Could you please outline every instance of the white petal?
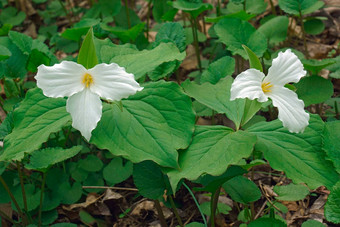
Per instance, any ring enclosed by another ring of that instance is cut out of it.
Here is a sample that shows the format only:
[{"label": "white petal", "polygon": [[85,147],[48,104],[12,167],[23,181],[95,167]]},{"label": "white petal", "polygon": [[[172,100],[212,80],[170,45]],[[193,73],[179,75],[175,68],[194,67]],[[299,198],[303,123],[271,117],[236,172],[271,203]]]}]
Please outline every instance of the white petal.
[{"label": "white petal", "polygon": [[304,70],[303,65],[296,55],[292,53],[290,49],[289,49],[284,52],[279,52],[278,57],[273,60],[272,65],[269,69],[268,71],[268,75],[265,77],[264,82],[269,82],[275,85],[278,85],[283,86],[288,83],[294,82],[294,83],[298,82],[301,78],[302,77],[306,75],[306,71]]},{"label": "white petal", "polygon": [[143,90],[135,80],[133,74],[127,73],[123,67],[121,67],[114,63],[108,64],[102,63],[87,71],[92,75],[93,79],[93,83],[90,87],[91,91],[97,94],[101,97],[105,99],[114,101],[118,101],[129,96],[134,94],[138,91]]},{"label": "white petal", "polygon": [[59,64],[56,64],[52,66],[39,65],[37,75],[34,77],[37,81],[37,86],[42,89],[45,96],[52,97],[59,97],[70,96],[84,89],[84,85],[81,82],[82,76],[85,74],[86,70],[83,66],[74,62],[68,61],[64,61]]},{"label": "white petal", "polygon": [[91,92],[90,89],[85,89],[80,92],[75,94],[68,98],[66,107],[67,111],[71,114],[72,120],[72,125],[75,129],[79,130],[84,137],[89,141],[91,137],[92,130],[96,128],[97,124],[101,117],[102,113],[102,103],[98,95]]},{"label": "white petal", "polygon": [[278,117],[282,122],[284,127],[288,128],[289,132],[294,132],[296,133],[303,132],[305,128],[309,123],[309,114],[304,111],[304,105],[303,101],[298,99],[298,97],[295,92],[292,91],[287,88],[279,86],[273,86],[271,92],[267,94],[272,100],[274,106],[277,107],[279,112]]},{"label": "white petal", "polygon": [[230,100],[233,100],[237,98],[248,98],[252,100],[256,99],[257,98],[259,102],[264,102],[268,100],[267,96],[266,96],[262,90],[261,86],[263,78],[264,78],[264,74],[258,70],[254,69],[248,69],[237,76],[232,84],[231,89],[231,96]]}]

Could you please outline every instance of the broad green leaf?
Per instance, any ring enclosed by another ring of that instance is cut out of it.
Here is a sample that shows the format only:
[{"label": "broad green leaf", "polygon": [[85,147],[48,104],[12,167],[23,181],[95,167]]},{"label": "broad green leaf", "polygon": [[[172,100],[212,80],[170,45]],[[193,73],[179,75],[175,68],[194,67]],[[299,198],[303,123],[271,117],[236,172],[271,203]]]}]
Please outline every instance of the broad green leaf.
[{"label": "broad green leaf", "polygon": [[37,68],[42,64],[48,66],[50,65],[51,59],[44,53],[36,49],[33,49],[29,57],[26,68],[27,68],[28,71],[33,72],[37,72]]},{"label": "broad green leaf", "polygon": [[201,77],[200,82],[203,83],[208,82],[212,84],[216,84],[220,79],[233,74],[235,70],[235,62],[234,58],[227,56],[225,56],[210,64],[207,70],[204,71]]},{"label": "broad green leaf", "polygon": [[248,203],[256,201],[261,198],[261,192],[254,182],[242,176],[237,176],[233,178],[224,183],[223,186],[224,189],[234,201],[244,204],[248,204]]},{"label": "broad green leaf", "polygon": [[[290,14],[298,15],[300,11],[304,14],[310,13],[309,10],[309,8],[313,7],[313,11],[318,9],[317,7],[315,10],[315,4],[319,4],[320,1],[316,0],[279,0],[278,2],[281,9],[287,13]],[[320,8],[322,6],[321,4]]]},{"label": "broad green leaf", "polygon": [[333,78],[340,79],[340,55],[337,57],[332,59],[336,62],[335,63],[331,65],[326,67],[326,69],[330,70],[332,72],[329,76]]},{"label": "broad green leaf", "polygon": [[113,27],[105,24],[101,24],[101,28],[104,30],[109,32],[117,36],[123,43],[134,42],[138,36],[143,30],[145,26],[145,23],[141,23],[134,26],[129,29],[121,28],[117,27]]},{"label": "broad green leaf", "polygon": [[262,64],[261,63],[259,59],[253,51],[246,46],[244,45],[242,45],[243,48],[246,52],[248,56],[250,67],[251,68],[257,69],[258,70],[262,72],[263,72]]},{"label": "broad green leaf", "polygon": [[103,178],[108,182],[113,185],[122,182],[128,178],[132,175],[133,168],[133,164],[129,161],[126,161],[126,163],[123,163],[123,159],[120,157],[114,157],[108,165],[104,167],[103,172]]},{"label": "broad green leaf", "polygon": [[223,43],[227,46],[227,49],[231,51],[234,55],[237,54],[241,55],[243,58],[247,59],[247,55],[242,46],[242,44],[246,46],[254,52],[257,56],[262,57],[263,53],[266,51],[267,47],[266,37],[261,33],[257,31],[250,23],[234,18],[226,18],[221,20],[216,24],[214,28],[219,39]]},{"label": "broad green leaf", "polygon": [[0,46],[0,61],[7,59],[12,55],[11,53],[5,46],[1,45]]},{"label": "broad green leaf", "polygon": [[52,224],[58,217],[58,213],[56,208],[55,210],[47,211],[42,213],[42,217],[41,222],[42,220],[42,225],[47,225],[45,226]]},{"label": "broad green leaf", "polygon": [[329,188],[333,186],[339,179],[339,176],[335,170],[331,162],[325,160],[326,156],[322,150],[322,140],[321,136],[324,129],[324,122],[316,115],[311,115],[309,125],[305,130],[304,133],[294,134],[288,132],[288,130],[282,127],[282,122],[278,120],[270,122],[261,122],[256,124],[248,129],[249,132],[257,136],[257,142],[255,149],[264,153],[264,157],[268,160],[272,168],[280,171],[284,171],[288,178],[292,179],[294,183],[305,183],[312,189],[316,188],[323,185]]},{"label": "broad green leaf", "polygon": [[230,102],[230,90],[233,79],[232,77],[227,77],[222,79],[214,85],[210,83],[206,83],[199,85],[193,82],[187,81],[183,82],[182,86],[187,94],[195,99],[199,102],[220,113],[226,114],[228,118],[232,120],[235,124],[238,129],[242,120],[242,118],[244,109],[245,99],[238,99]]},{"label": "broad green leaf", "polygon": [[94,43],[93,29],[91,28],[90,28],[85,38],[79,51],[78,60],[77,60],[79,64],[82,64],[85,68],[89,69],[94,67],[94,66],[98,64],[98,60]]},{"label": "broad green leaf", "polygon": [[[141,23],[143,23],[142,22],[139,17],[133,9],[128,8],[129,15],[126,14],[126,7],[121,7],[120,12],[114,17],[115,19],[116,26],[128,29],[129,28]],[[130,27],[128,23],[128,15],[129,16],[130,25]]]},{"label": "broad green leaf", "polygon": [[10,31],[8,35],[10,39],[25,55],[29,55],[31,51],[32,45],[32,38],[22,33],[17,32],[13,31]]},{"label": "broad green leaf", "polygon": [[235,132],[230,128],[222,126],[197,126],[191,144],[188,149],[180,153],[179,162],[180,169],[175,169],[169,170],[168,175],[170,180],[171,186],[174,191],[179,181],[185,178],[189,180],[193,180],[196,179],[203,174],[209,174],[215,176],[223,174],[227,169],[229,165],[236,164],[243,158],[248,157],[251,153],[256,140],[255,137],[248,133],[243,131],[239,131]]},{"label": "broad green leaf", "polygon": [[262,105],[262,103],[261,103],[256,100],[250,100],[246,98],[245,100],[244,111],[241,123],[241,126],[243,126],[247,124],[254,116],[260,109]]},{"label": "broad green leaf", "polygon": [[85,171],[90,172],[96,172],[101,170],[103,166],[103,162],[97,156],[93,155],[89,155],[84,159],[82,159],[78,161],[78,167]]},{"label": "broad green leaf", "polygon": [[[135,78],[138,79],[147,73],[151,71],[163,63],[176,60],[183,60],[187,54],[184,52],[180,53],[180,52],[174,43],[162,43],[151,50],[136,51],[132,51],[125,53],[122,50],[118,55],[116,51],[116,47],[107,46],[103,46],[101,50],[101,55],[106,55],[111,54],[113,55],[110,61],[112,63],[116,63],[121,66],[125,67],[126,71],[135,75]],[[119,46],[118,49],[122,49]]]},{"label": "broad green leaf", "polygon": [[316,220],[310,219],[302,223],[301,227],[324,227],[326,226],[322,223]]},{"label": "broad green leaf", "polygon": [[195,117],[191,105],[191,101],[189,97],[185,95],[181,88],[176,83],[160,81],[159,82],[149,83],[145,85],[143,90],[125,100],[122,101],[123,107],[121,111],[116,104],[104,105],[102,118],[97,127],[92,133],[92,137],[91,142],[95,144],[102,149],[107,149],[116,156],[120,155],[133,162],[140,162],[144,160],[151,160],[161,165],[176,168],[178,167],[177,160],[178,155],[176,149],[184,149],[189,145],[194,128]]},{"label": "broad green leaf", "polygon": [[177,0],[175,1],[168,1],[168,4],[177,9],[182,10],[185,12],[188,12],[193,18],[197,18],[201,13],[207,10],[211,10],[213,7],[212,5],[207,3],[203,3],[202,1],[191,1],[181,0]]},{"label": "broad green leaf", "polygon": [[276,16],[265,23],[259,27],[258,31],[264,34],[265,36],[268,40],[270,44],[277,44],[285,40],[287,36],[288,27],[289,21],[288,17],[284,16]]},{"label": "broad green leaf", "polygon": [[71,118],[65,107],[66,103],[66,100],[62,98],[48,98],[43,95],[41,89],[36,88],[27,92],[25,100],[21,104],[14,112],[14,127],[12,133],[5,137],[4,144],[4,151],[0,157],[1,161],[20,160],[23,158],[25,153],[30,153],[39,148],[49,137],[51,133],[59,131]]},{"label": "broad green leaf", "polygon": [[308,76],[310,77],[305,77],[300,80],[295,86],[297,89],[296,94],[297,92],[298,97],[304,101],[305,105],[306,106],[323,102],[329,99],[333,94],[333,85],[331,81],[324,78],[320,76]]},{"label": "broad green leaf", "polygon": [[83,190],[82,189],[82,184],[81,184],[78,182],[74,182],[72,186],[71,187],[70,183],[67,181],[63,182],[59,182],[57,183],[59,184],[55,185],[55,189],[53,190],[55,194],[59,194],[59,196],[61,199],[61,203],[66,204],[73,204],[75,203],[81,198]]},{"label": "broad green leaf", "polygon": [[154,18],[157,22],[161,22],[163,15],[164,15],[173,8],[168,4],[167,5],[168,0],[156,0],[158,1],[153,1],[153,3],[152,14]]},{"label": "broad green leaf", "polygon": [[185,51],[186,47],[186,39],[185,32],[181,24],[176,22],[170,22],[163,24],[161,28],[159,30],[156,36],[154,44],[156,46],[160,44],[162,42],[171,42],[175,43],[177,47],[180,51],[181,52]]},{"label": "broad green leaf", "polygon": [[315,18],[308,20],[304,22],[304,28],[306,33],[309,34],[314,35],[318,35],[318,34],[322,33],[325,28],[325,26],[322,20]]},{"label": "broad green leaf", "polygon": [[30,163],[24,166],[28,169],[40,170],[45,169],[55,164],[66,160],[76,155],[81,151],[82,147],[83,146],[75,146],[69,149],[64,149],[60,147],[54,147],[37,150],[31,153],[30,162]]},{"label": "broad green leaf", "polygon": [[150,199],[160,199],[165,193],[168,188],[168,180],[166,176],[162,173],[161,169],[158,165],[153,162],[149,161],[145,161],[140,163],[135,164],[133,168],[133,179],[135,184],[138,189],[139,193],[143,196]]},{"label": "broad green leaf", "polygon": [[9,24],[13,26],[16,26],[20,24],[25,20],[26,16],[27,15],[23,12],[22,11],[18,12],[18,11],[16,8],[12,7],[8,7],[3,9],[2,10],[0,16],[0,22],[2,22],[2,24]]},{"label": "broad green leaf", "polygon": [[194,222],[192,222],[185,225],[187,227],[205,227],[206,225],[202,223]]},{"label": "broad green leaf", "polygon": [[340,174],[340,142],[339,138],[340,132],[340,121],[333,121],[331,122],[327,122],[325,123],[326,125],[325,129],[323,133],[323,148],[327,154],[328,157],[330,161],[332,161],[338,173]]},{"label": "broad green leaf", "polygon": [[328,221],[338,224],[340,223],[340,181],[334,185],[328,198],[324,210],[325,208],[325,216]]},{"label": "broad green leaf", "polygon": [[[90,172],[87,178],[81,185],[90,186],[94,186],[92,185],[99,186],[104,186],[104,181],[101,173],[96,173],[92,172],[91,174]],[[92,189],[84,189],[88,192],[91,192],[98,193],[103,190],[99,188],[94,188]]]},{"label": "broad green leaf", "polygon": [[[224,214],[228,214],[232,209],[231,207],[226,204],[222,203],[217,203],[217,205],[216,214],[220,213]],[[212,215],[211,214],[211,203],[209,202],[205,202],[201,204],[200,205],[201,209],[203,213],[204,214],[208,216]]]},{"label": "broad green leaf", "polygon": [[[260,14],[262,13],[266,10],[267,4],[264,0],[246,0],[245,3],[245,9],[247,13],[254,14]],[[243,4],[238,3],[234,2],[229,2],[227,6],[228,13],[229,12],[238,12],[244,9],[244,8]]]},{"label": "broad green leaf", "polygon": [[306,186],[302,185],[290,184],[289,185],[285,185],[281,186],[276,185],[273,189],[276,194],[278,194],[279,195],[275,198],[278,200],[285,201],[295,201],[302,200],[309,194],[309,190]]},{"label": "broad green leaf", "polygon": [[158,80],[165,77],[169,76],[169,74],[173,73],[179,67],[181,62],[176,60],[177,61],[165,62],[158,66],[152,71],[148,73],[149,78],[154,81]]},{"label": "broad green leaf", "polygon": [[[26,197],[30,199],[27,199],[27,211],[31,211],[35,209],[39,206],[40,200],[40,189],[37,189],[34,184],[26,184],[24,185],[26,196]],[[21,188],[22,187],[16,187],[12,192],[19,205],[20,209],[24,209],[23,195]],[[12,202],[12,206],[13,210],[16,210],[16,208]]]},{"label": "broad green leaf", "polygon": [[311,6],[306,9],[303,9],[302,11],[302,15],[304,15],[312,13],[318,10],[324,6],[325,5],[324,1],[319,0],[319,1],[316,2]]},{"label": "broad green leaf", "polygon": [[193,108],[197,116],[212,116],[213,114],[213,110],[210,108],[206,106],[195,100],[193,103]]},{"label": "broad green leaf", "polygon": [[256,221],[252,221],[246,226],[251,227],[265,227],[263,226],[270,227],[287,227],[287,225],[285,223],[280,220],[274,218],[262,217],[261,218],[254,220]]},{"label": "broad green leaf", "polygon": [[337,62],[333,59],[326,59],[320,60],[312,59],[306,60],[308,59],[303,59],[302,62],[305,69],[311,72],[312,75],[318,75],[321,70],[336,63]]},{"label": "broad green leaf", "polygon": [[101,18],[110,17],[117,15],[120,11],[122,7],[121,2],[120,0],[99,0],[99,1],[92,5],[92,7],[87,11],[83,17],[84,18],[97,18],[100,16]]},{"label": "broad green leaf", "polygon": [[76,224],[68,223],[59,223],[51,225],[51,227],[77,227],[77,225]]},{"label": "broad green leaf", "polygon": [[215,23],[216,23],[225,18],[236,18],[241,20],[248,21],[256,16],[255,14],[249,14],[242,10],[236,13],[232,13],[225,15],[213,18],[214,17],[205,17],[206,22]]},{"label": "broad green leaf", "polygon": [[7,135],[11,133],[14,125],[13,114],[13,112],[9,112],[6,117],[4,121],[1,123],[0,128],[0,140],[3,140]]},{"label": "broad green leaf", "polygon": [[67,28],[61,35],[62,37],[66,39],[75,41],[79,42],[81,39],[83,35],[87,34],[90,28],[100,23],[100,19],[85,18],[76,24],[75,24],[73,28]]}]

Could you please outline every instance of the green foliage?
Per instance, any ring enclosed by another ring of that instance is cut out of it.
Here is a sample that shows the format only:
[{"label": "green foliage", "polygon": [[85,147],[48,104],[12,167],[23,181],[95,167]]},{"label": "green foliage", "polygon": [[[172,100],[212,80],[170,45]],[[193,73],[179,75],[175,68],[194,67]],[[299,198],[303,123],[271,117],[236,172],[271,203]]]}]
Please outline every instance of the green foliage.
[{"label": "green foliage", "polygon": [[103,166],[103,164],[102,162],[97,156],[93,155],[88,155],[85,159],[79,160],[78,163],[79,167],[84,170],[90,172],[96,172],[101,170]]},{"label": "green foliage", "polygon": [[282,201],[294,201],[303,200],[309,193],[309,192],[308,188],[302,185],[288,184],[290,185],[286,185],[280,186],[276,185],[273,189],[276,194],[278,194],[279,195],[275,198]]},{"label": "green foliage", "polygon": [[270,44],[277,44],[285,40],[287,36],[288,27],[289,21],[288,17],[284,16],[276,16],[278,17],[274,17],[259,27],[258,31],[264,34]]},{"label": "green foliage", "polygon": [[175,44],[176,44],[177,48],[182,52],[186,49],[186,38],[183,27],[182,27],[180,23],[174,22],[169,22],[162,25],[157,34],[155,40],[154,45],[157,46],[163,42],[168,43],[166,42],[171,42]]},{"label": "green foliage", "polygon": [[89,69],[94,67],[94,66],[98,64],[98,59],[96,53],[96,51],[93,39],[94,39],[93,32],[93,30],[94,29],[90,28],[85,38],[79,51],[78,59],[78,63],[83,65],[85,68]]},{"label": "green foliage", "polygon": [[4,9],[2,9],[0,16],[0,22],[3,24],[9,24],[13,26],[16,26],[20,24],[25,20],[26,16],[27,15],[23,12],[18,12],[18,10],[16,8],[12,7],[8,7]]},{"label": "green foliage", "polygon": [[307,14],[316,10],[320,8],[324,4],[320,4],[321,1],[315,0],[279,0],[279,5],[282,10],[289,14],[292,14],[297,15],[301,12],[303,14]]},{"label": "green foliage", "polygon": [[103,178],[112,185],[122,182],[128,178],[132,175],[133,168],[133,164],[129,161],[124,162],[123,164],[123,159],[119,157],[114,157],[108,165],[104,167],[103,172]]},{"label": "green foliage", "polygon": [[190,98],[186,96],[177,84],[161,81],[146,84],[143,90],[123,101],[123,110],[120,110],[118,106],[114,104],[108,104],[103,106],[103,116],[97,127],[93,132],[91,142],[103,149],[108,149],[115,155],[121,155],[133,162],[140,162],[144,160],[152,160],[160,165],[174,168],[178,168],[177,159],[178,155],[176,149],[182,149],[188,146],[193,132],[195,117],[192,110]]},{"label": "green foliage", "polygon": [[103,18],[116,16],[120,11],[122,7],[121,2],[120,0],[99,0],[99,1],[92,5],[91,9],[86,12],[84,16],[84,18],[96,18],[100,17]]},{"label": "green foliage", "polygon": [[340,174],[340,141],[338,135],[339,137],[340,131],[340,121],[333,121],[329,122],[325,123],[326,126],[322,136],[323,136],[323,148],[325,151],[327,155],[329,160],[332,161],[338,173]]},{"label": "green foliage", "polygon": [[124,43],[133,42],[137,39],[138,35],[142,32],[145,26],[145,23],[140,23],[128,29],[116,27],[112,27],[105,24],[101,24],[101,28],[115,35]]},{"label": "green foliage", "polygon": [[7,59],[12,55],[11,53],[5,46],[1,45],[0,46],[0,61],[3,60]]},{"label": "green foliage", "polygon": [[269,226],[282,227],[286,227],[287,225],[281,221],[277,219],[273,218],[266,218],[262,217],[262,218],[257,219],[253,221],[248,224],[248,227],[258,227]]},{"label": "green foliage", "polygon": [[167,3],[171,5],[171,6],[177,9],[182,10],[185,12],[189,13],[193,18],[197,18],[201,13],[207,10],[209,10],[213,8],[211,4],[205,3],[204,3],[201,1],[195,1],[181,0],[178,0],[169,2]]},{"label": "green foliage", "polygon": [[244,204],[248,204],[248,203],[256,201],[261,198],[261,192],[255,184],[255,183],[246,178],[242,176],[237,176],[224,183],[223,186],[224,190],[229,194],[231,198],[237,202]]},{"label": "green foliage", "polygon": [[242,56],[243,58],[247,59],[247,55],[242,46],[243,45],[247,46],[250,49],[258,56],[261,57],[267,48],[267,42],[262,41],[267,39],[263,34],[257,31],[250,23],[234,18],[226,18],[221,20],[216,24],[214,28],[218,37],[219,37],[220,41],[226,45],[228,50],[230,50],[234,55],[238,54]]},{"label": "green foliage", "polygon": [[340,181],[338,181],[332,188],[326,204],[325,207],[325,216],[327,220],[337,224],[340,223]]},{"label": "green foliage", "polygon": [[301,227],[324,227],[326,226],[322,223],[318,221],[311,219],[306,221],[303,223],[302,223]]},{"label": "green foliage", "polygon": [[225,56],[210,64],[208,68],[202,74],[200,81],[202,83],[208,82],[212,84],[216,84],[220,79],[226,77],[226,76],[230,76],[234,73],[235,67],[235,62],[234,58],[227,56]]},{"label": "green foliage", "polygon": [[[231,207],[226,204],[222,203],[218,203],[217,205],[216,214],[220,213],[224,214],[228,214],[232,209]],[[210,202],[205,202],[201,204],[200,204],[202,211],[205,215],[209,216],[211,215]]]},{"label": "green foliage", "polygon": [[261,122],[256,124],[248,129],[249,132],[257,136],[257,142],[254,150],[262,151],[273,169],[284,171],[286,175],[296,183],[306,183],[309,187],[313,189],[323,185],[327,187],[331,187],[339,180],[339,176],[331,163],[325,159],[325,155],[322,149],[322,141],[320,136],[324,129],[324,124],[320,117],[312,115],[308,126],[303,133],[297,134],[292,134],[282,127],[282,123],[278,120],[270,122]]},{"label": "green foliage", "polygon": [[21,160],[24,156],[25,153],[30,153],[39,148],[43,142],[47,141],[51,133],[58,132],[67,122],[71,120],[70,116],[66,111],[65,104],[66,106],[66,100],[61,98],[54,99],[48,98],[42,94],[41,90],[37,88],[28,91],[25,99],[17,109],[13,112],[14,126],[12,133],[5,137],[4,143],[5,147],[4,152],[0,155],[0,160]]},{"label": "green foliage", "polygon": [[298,94],[299,98],[303,100],[306,106],[323,102],[329,99],[332,95],[334,91],[333,90],[333,85],[331,81],[319,76],[312,76],[308,77],[305,77],[300,80],[295,86],[297,89],[296,93]]},{"label": "green foliage", "polygon": [[191,144],[186,151],[180,153],[179,163],[180,169],[173,169],[168,171],[168,175],[170,180],[171,186],[174,191],[179,181],[184,178],[190,180],[194,180],[203,174],[209,174],[214,176],[218,176],[225,172],[229,165],[236,164],[243,158],[247,157],[251,154],[255,141],[255,137],[248,133],[243,131],[239,131],[235,132],[230,128],[223,126],[196,126],[195,132]]},{"label": "green foliage", "polygon": [[313,35],[317,35],[321,33],[322,33],[325,28],[325,26],[322,20],[315,18],[313,18],[304,22],[304,28],[306,33],[309,34]]}]

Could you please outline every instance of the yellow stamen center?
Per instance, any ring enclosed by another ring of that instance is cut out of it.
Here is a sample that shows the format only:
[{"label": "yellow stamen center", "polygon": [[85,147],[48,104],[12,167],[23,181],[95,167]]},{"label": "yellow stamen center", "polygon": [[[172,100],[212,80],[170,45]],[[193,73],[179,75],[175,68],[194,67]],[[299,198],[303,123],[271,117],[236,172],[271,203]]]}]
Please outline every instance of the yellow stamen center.
[{"label": "yellow stamen center", "polygon": [[93,82],[93,78],[90,74],[86,73],[87,74],[84,74],[82,81],[83,85],[84,83],[87,89]]},{"label": "yellow stamen center", "polygon": [[269,83],[271,82],[263,82],[261,85],[261,87],[264,93],[269,92],[271,92],[270,88],[274,86],[271,84]]}]

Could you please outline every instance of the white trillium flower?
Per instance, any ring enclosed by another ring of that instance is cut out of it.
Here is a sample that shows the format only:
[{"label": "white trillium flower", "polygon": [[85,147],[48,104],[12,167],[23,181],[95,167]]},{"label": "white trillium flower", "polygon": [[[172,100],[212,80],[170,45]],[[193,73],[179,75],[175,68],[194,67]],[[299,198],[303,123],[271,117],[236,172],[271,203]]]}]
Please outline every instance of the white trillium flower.
[{"label": "white trillium flower", "polygon": [[54,98],[63,97],[70,97],[67,99],[66,110],[71,114],[72,120],[72,126],[80,131],[83,136],[89,141],[91,137],[92,130],[95,129],[102,115],[102,102],[100,98],[111,101],[118,101],[131,95],[143,89],[135,80],[134,75],[126,72],[124,68],[114,63],[109,64],[101,63],[90,69],[87,69],[81,65],[70,61],[64,61],[53,66],[40,65],[36,76],[37,86],[42,89],[45,96]]},{"label": "white trillium flower", "polygon": [[309,123],[309,114],[304,111],[304,102],[298,99],[297,94],[283,85],[293,82],[295,83],[299,81],[306,73],[301,62],[295,54],[289,49],[284,52],[280,52],[277,58],[274,59],[271,66],[268,71],[268,75],[266,76],[258,70],[254,69],[248,69],[237,76],[234,81],[231,88],[231,100],[235,100],[237,98],[247,98],[252,100],[256,99],[260,102],[266,102],[270,98],[274,106],[278,108],[278,117],[282,122],[284,127],[288,128],[289,131],[297,133],[302,132]]}]

